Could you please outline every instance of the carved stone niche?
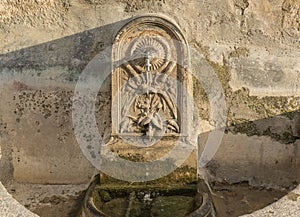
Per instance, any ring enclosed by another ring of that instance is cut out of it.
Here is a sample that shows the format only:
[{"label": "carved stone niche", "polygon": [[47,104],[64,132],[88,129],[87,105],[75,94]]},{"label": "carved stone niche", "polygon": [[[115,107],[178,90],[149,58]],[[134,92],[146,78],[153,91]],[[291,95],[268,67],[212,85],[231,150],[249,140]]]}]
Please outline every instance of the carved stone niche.
[{"label": "carved stone niche", "polygon": [[188,78],[187,74],[188,58],[188,49],[186,41],[177,25],[163,17],[157,16],[142,16],[134,19],[121,28],[117,34],[113,42],[112,55],[113,60],[112,87],[112,136],[124,139],[130,142],[139,141],[136,143],[142,143],[149,145],[153,138],[172,137],[185,137],[189,130],[188,107],[188,103],[186,97],[188,93]]},{"label": "carved stone niche", "polygon": [[[189,128],[194,113],[190,96],[192,86],[187,72],[188,54],[187,44],[180,30],[175,24],[164,17],[150,15],[131,19],[117,34],[113,42],[112,57],[112,139],[106,144],[101,147],[101,172],[99,181],[95,180],[88,190],[83,210],[84,216],[107,216],[100,211],[101,206],[95,207],[93,195],[99,195],[99,190],[104,189],[109,192],[111,185],[115,193],[116,185],[121,188],[117,191],[122,193],[122,198],[129,192],[145,195],[151,195],[152,202],[154,195],[162,195],[168,190],[168,196],[172,192],[180,192],[184,191],[194,195],[192,211],[189,204],[186,216],[215,216],[212,203],[205,182],[200,179],[199,188],[194,186],[197,181],[197,152],[196,147],[191,138],[192,128]],[[141,210],[148,209],[149,205],[148,200],[140,203],[133,199],[138,205],[133,210]],[[154,215],[153,207],[140,215],[147,216]],[[126,210],[126,216],[131,214],[132,207],[130,204]],[[146,182],[148,183],[134,185],[134,182]],[[129,182],[120,184],[120,180]],[[164,214],[173,214],[171,210]],[[131,201],[131,194],[127,197]]]}]

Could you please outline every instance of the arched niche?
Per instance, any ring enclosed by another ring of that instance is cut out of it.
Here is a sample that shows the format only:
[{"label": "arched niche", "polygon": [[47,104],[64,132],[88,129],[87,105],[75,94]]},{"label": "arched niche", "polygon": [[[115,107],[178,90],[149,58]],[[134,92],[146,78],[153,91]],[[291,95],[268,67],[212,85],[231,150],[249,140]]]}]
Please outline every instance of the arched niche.
[{"label": "arched niche", "polygon": [[112,52],[112,66],[113,70],[112,77],[112,136],[147,137],[153,137],[157,136],[162,137],[186,136],[189,130],[188,105],[186,98],[188,91],[189,80],[187,75],[188,63],[188,46],[184,37],[179,28],[175,23],[164,17],[155,15],[147,15],[133,18],[118,31],[113,41]]}]

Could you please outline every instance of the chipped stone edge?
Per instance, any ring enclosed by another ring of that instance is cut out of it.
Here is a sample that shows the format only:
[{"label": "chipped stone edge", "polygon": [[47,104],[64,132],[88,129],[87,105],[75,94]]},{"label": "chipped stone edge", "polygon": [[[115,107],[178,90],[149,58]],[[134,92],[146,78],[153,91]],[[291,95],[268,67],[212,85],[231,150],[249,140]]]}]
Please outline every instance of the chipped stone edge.
[{"label": "chipped stone edge", "polygon": [[262,209],[256,211],[250,214],[244,215],[240,217],[296,217],[300,216],[300,185],[298,185],[295,189],[290,192],[279,200]]},{"label": "chipped stone edge", "polygon": [[0,181],[0,216],[6,217],[7,216],[12,217],[16,216],[17,217],[37,217],[39,216],[31,212],[22,205],[17,201],[8,193],[6,189],[2,184]]}]

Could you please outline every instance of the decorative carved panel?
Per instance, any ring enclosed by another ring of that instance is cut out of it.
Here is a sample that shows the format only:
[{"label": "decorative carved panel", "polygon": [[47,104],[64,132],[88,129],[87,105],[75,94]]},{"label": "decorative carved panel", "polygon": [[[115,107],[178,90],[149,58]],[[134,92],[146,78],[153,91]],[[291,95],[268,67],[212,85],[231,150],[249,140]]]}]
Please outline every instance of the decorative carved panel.
[{"label": "decorative carved panel", "polygon": [[112,108],[113,135],[144,136],[152,137],[157,136],[183,136],[186,134],[187,118],[186,101],[184,97],[184,91],[187,86],[187,78],[186,74],[187,66],[187,46],[183,37],[178,27],[174,24],[166,19],[155,16],[145,16],[134,19],[121,29],[116,36],[113,45],[113,64],[112,85],[112,94],[113,110]]}]

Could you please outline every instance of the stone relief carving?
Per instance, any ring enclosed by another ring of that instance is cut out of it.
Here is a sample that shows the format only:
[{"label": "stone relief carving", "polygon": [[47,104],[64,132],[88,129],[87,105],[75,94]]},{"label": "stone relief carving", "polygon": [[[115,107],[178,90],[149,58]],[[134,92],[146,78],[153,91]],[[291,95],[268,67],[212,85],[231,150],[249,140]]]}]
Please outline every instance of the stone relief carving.
[{"label": "stone relief carving", "polygon": [[[118,134],[138,136],[144,135],[148,136],[179,135],[181,132],[182,119],[178,113],[182,104],[181,84],[184,72],[182,64],[184,52],[182,52],[183,48],[178,45],[178,40],[171,31],[152,17],[150,21],[145,18],[146,22],[141,21],[136,23],[132,26],[124,29],[117,35],[113,54],[115,58],[123,62],[114,68],[112,84],[113,100],[116,104],[117,109],[112,116],[116,116],[115,125],[115,133]],[[181,79],[179,83],[177,79]]]},{"label": "stone relief carving", "polygon": [[[123,103],[124,107],[122,109],[122,117],[120,128],[120,133],[125,132],[130,133],[134,132],[138,133],[140,132],[147,135],[152,136],[162,131],[169,133],[173,132],[175,133],[179,133],[179,125],[177,119],[177,115],[176,106],[173,99],[176,99],[176,88],[168,78],[167,75],[171,73],[175,67],[175,63],[167,61],[167,66],[163,65],[164,60],[157,58],[151,61],[150,51],[144,50],[147,52],[145,60],[145,64],[140,64],[144,61],[137,59],[135,66],[139,66],[141,68],[128,75],[129,81],[122,87],[124,91],[120,92],[128,93],[124,97]],[[125,102],[132,102],[131,107],[129,112]],[[150,50],[156,47],[150,47],[149,50]],[[133,99],[131,98],[137,96]]]}]

